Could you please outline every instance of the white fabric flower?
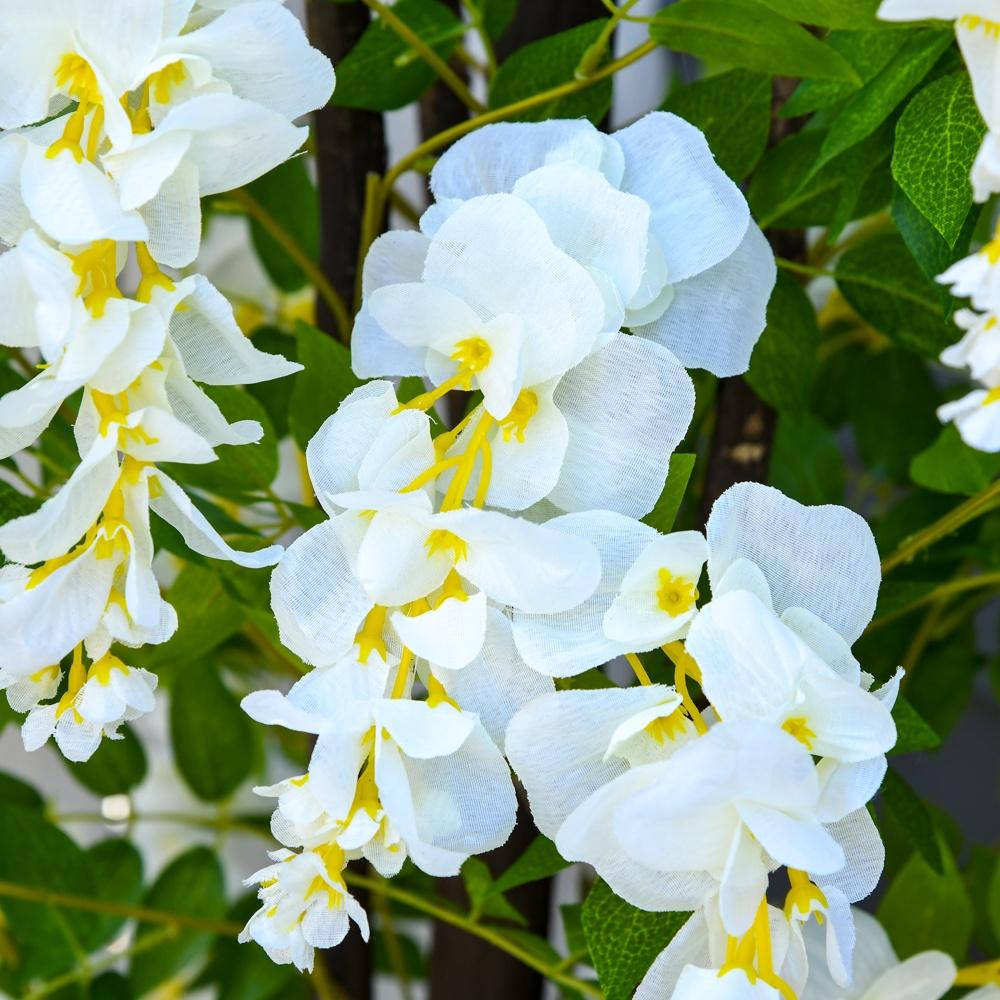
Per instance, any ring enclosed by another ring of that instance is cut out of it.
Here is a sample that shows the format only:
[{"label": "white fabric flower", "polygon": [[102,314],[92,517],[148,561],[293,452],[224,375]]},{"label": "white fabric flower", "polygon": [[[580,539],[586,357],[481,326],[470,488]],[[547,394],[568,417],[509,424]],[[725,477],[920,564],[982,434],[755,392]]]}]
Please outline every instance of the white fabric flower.
[{"label": "white fabric flower", "polygon": [[29,714],[22,727],[22,736],[26,750],[39,749],[52,735],[65,758],[74,761],[87,760],[95,752],[103,738],[117,739],[120,725],[150,712],[155,704],[154,693],[158,678],[145,670],[128,666],[115,656],[107,652],[91,665],[81,686],[73,690],[75,682],[74,671],[82,673],[82,661],[79,654],[70,675],[70,688],[59,702],[34,708]]},{"label": "white fabric flower", "polygon": [[[274,692],[256,692],[244,698],[243,707],[255,720],[318,735],[308,770],[311,792],[326,813],[348,829],[358,810],[359,771],[370,754],[374,764],[370,778],[386,821],[415,865],[436,876],[454,875],[468,856],[491,849],[505,842],[515,824],[516,800],[505,762],[475,715],[458,710],[447,697],[420,702],[408,700],[406,684],[394,697],[383,696],[389,668],[375,652],[361,663],[356,653],[332,667],[312,672],[297,683],[286,697]],[[353,845],[359,851],[365,842]]]},{"label": "white fabric flower", "polygon": [[847,989],[835,983],[826,968],[827,945],[822,929],[813,922],[805,926],[803,934],[810,963],[810,975],[800,1000],[900,1000],[939,1000],[953,984],[956,973],[955,963],[948,955],[936,951],[922,952],[900,963],[885,931],[874,917],[856,908],[853,912],[857,938],[854,953],[854,981]]},{"label": "white fabric flower", "polygon": [[969,298],[974,308],[988,312],[1000,311],[1000,267],[997,266],[1000,261],[1000,239],[995,238],[976,252],[958,261],[936,278],[939,283],[949,286],[952,295],[961,298]]},{"label": "white fabric flower", "polygon": [[953,422],[967,445],[978,450],[992,453],[1000,451],[1000,387],[976,389],[957,400],[944,404],[938,408],[937,415],[942,422]]},{"label": "white fabric flower", "polygon": [[262,904],[238,936],[241,943],[253,940],[262,946],[272,960],[280,964],[293,964],[301,971],[312,971],[315,948],[333,948],[347,936],[351,920],[356,924],[366,942],[369,936],[369,926],[366,913],[347,889],[342,878],[343,852],[335,847],[320,851],[303,851],[299,855],[284,849],[268,854],[275,863],[260,870],[244,880],[246,885],[260,884],[258,896]]},{"label": "white fabric flower", "polygon": [[41,702],[46,701],[55,695],[62,677],[62,671],[58,665],[50,665],[25,676],[11,672],[0,665],[0,690],[5,691],[8,703],[13,711],[22,713],[31,711]]},{"label": "white fabric flower", "polygon": [[[744,196],[716,165],[702,133],[671,113],[655,112],[608,138],[584,120],[492,124],[467,135],[443,154],[432,172],[431,185],[439,204],[426,223],[430,229],[459,201],[503,191],[527,198],[544,217],[558,244],[600,275],[602,287],[615,293],[625,310],[624,324],[666,346],[688,367],[705,367],[722,376],[745,371],[753,346],[764,325],[764,311],[776,274],[773,257],[760,231],[751,222]],[[615,252],[615,232],[635,232],[628,253]],[[640,282],[635,286],[636,253],[643,255]],[[648,204],[648,217],[635,207],[635,198]],[[595,242],[583,235],[589,228],[599,234]]]},{"label": "white fabric flower", "polygon": [[940,359],[942,363],[955,368],[968,368],[972,377],[989,385],[1000,384],[1000,328],[997,315],[993,313],[982,314],[968,309],[958,309],[953,316],[956,324],[966,332],[960,341],[941,352]]}]

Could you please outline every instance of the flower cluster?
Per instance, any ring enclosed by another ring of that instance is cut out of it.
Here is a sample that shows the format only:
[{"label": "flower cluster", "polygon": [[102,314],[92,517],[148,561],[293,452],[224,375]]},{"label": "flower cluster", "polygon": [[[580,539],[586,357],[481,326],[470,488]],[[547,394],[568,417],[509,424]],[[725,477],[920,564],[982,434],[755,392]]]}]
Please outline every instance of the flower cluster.
[{"label": "flower cluster", "polygon": [[[201,229],[200,197],[244,185],[293,155],[307,136],[292,120],[326,102],[333,88],[333,67],[310,46],[297,20],[276,0],[227,5],[212,2],[145,0],[10,2],[0,12],[0,129],[0,240],[12,247],[0,256],[0,290],[8,309],[1,341],[41,372],[0,399],[0,456],[9,456],[35,442],[60,411],[72,420],[79,462],[63,486],[35,512],[2,525],[0,547],[9,562],[0,573],[1,684],[13,709],[30,712],[23,731],[26,747],[37,748],[52,735],[67,758],[85,760],[121,723],[152,709],[155,677],[110,653],[113,642],[132,647],[166,641],[177,627],[175,610],[163,600],[152,567],[151,510],[178,530],[193,551],[255,568],[276,563],[280,548],[238,553],[226,543],[182,488],[157,463],[211,463],[218,445],[255,443],[263,431],[253,420],[231,423],[197,383],[216,385],[256,382],[287,375],[299,366],[258,350],[244,337],[225,298],[202,276],[176,277],[197,255]],[[72,654],[67,686],[58,701],[62,659]]]},{"label": "flower cluster", "polygon": [[[436,199],[416,231],[383,235],[368,254],[352,350],[357,374],[379,377],[353,392],[310,442],[307,459],[316,494],[330,518],[292,543],[272,576],[272,605],[284,644],[314,668],[287,692],[257,691],[243,702],[253,718],[317,736],[307,770],[258,792],[277,799],[271,827],[285,848],[259,879],[263,905],[244,931],[278,959],[309,967],[314,951],[345,935],[350,917],[367,929],[347,890],[347,862],[363,857],[388,877],[407,859],[431,875],[453,875],[468,856],[499,846],[513,828],[516,804],[507,764],[525,786],[536,824],[567,859],[588,862],[624,899],[645,909],[697,911],[650,971],[647,996],[690,995],[705,996],[706,983],[789,997],[807,978],[803,927],[814,915],[826,921],[830,975],[849,983],[854,933],[850,905],[873,890],[885,855],[866,806],[882,780],[896,734],[891,712],[899,677],[876,689],[850,650],[873,614],[880,580],[878,552],[864,519],[840,507],[805,508],[768,487],[739,483],[717,501],[706,531],[659,532],[640,520],[654,506],[693,408],[687,365],[731,373],[746,365],[774,276],[773,261],[738,192],[715,165],[699,132],[673,116],[656,112],[610,138],[583,122],[490,125],[457,143],[437,164],[430,180]],[[638,685],[576,688],[565,680],[623,655],[633,666]],[[433,411],[454,392],[465,414],[446,431]],[[652,683],[649,652],[673,662],[673,684]],[[785,911],[767,906],[767,887],[781,877],[790,883]],[[404,391],[384,376],[418,376],[429,389]]]},{"label": "flower cluster", "polygon": [[[993,240],[976,253],[956,263],[937,278],[950,287],[954,295],[970,299],[973,308],[957,310],[954,321],[964,332],[962,339],[942,352],[940,359],[947,366],[966,369],[981,386],[963,397],[940,407],[937,414],[943,422],[953,421],[966,444],[985,452],[1000,452],[1000,273],[996,267],[1000,259],[1000,229]],[[878,17],[893,21],[933,18],[954,20],[957,39],[971,77],[974,99],[988,129],[972,168],[971,180],[975,202],[984,202],[1000,191],[1000,90],[995,69],[1000,52],[1000,24],[994,4],[972,0],[883,0]]]}]

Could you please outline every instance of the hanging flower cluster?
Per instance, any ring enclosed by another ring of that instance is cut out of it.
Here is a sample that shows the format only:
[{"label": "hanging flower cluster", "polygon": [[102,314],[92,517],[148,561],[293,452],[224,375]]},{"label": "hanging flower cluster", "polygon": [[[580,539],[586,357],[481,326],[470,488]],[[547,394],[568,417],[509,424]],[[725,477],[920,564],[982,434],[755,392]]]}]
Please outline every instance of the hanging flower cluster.
[{"label": "hanging flower cluster", "polygon": [[[940,406],[938,416],[944,423],[953,421],[966,444],[985,452],[1000,452],[1000,270],[1000,229],[993,240],[976,253],[959,261],[938,277],[937,281],[950,286],[954,296],[970,299],[972,308],[957,310],[954,321],[965,332],[961,340],[943,351],[939,359],[947,366],[966,369],[980,386],[960,399]],[[974,98],[988,129],[970,173],[975,202],[982,202],[1000,192],[1000,88],[995,73],[1000,50],[1000,16],[992,3],[964,0],[883,0],[878,17],[893,21],[935,18],[955,21],[956,37],[970,74]]]},{"label": "hanging flower cluster", "polygon": [[[253,420],[230,423],[198,383],[221,385],[256,382],[288,375],[300,366],[258,350],[242,335],[227,301],[203,276],[175,277],[165,271],[191,265],[200,244],[202,197],[246,184],[294,154],[308,133],[292,120],[326,102],[333,88],[333,70],[326,58],[311,48],[296,18],[275,0],[229,5],[207,0],[9,1],[0,17],[0,240],[12,247],[0,257],[0,293],[7,307],[1,342],[38,361],[39,375],[0,399],[0,456],[9,456],[35,442],[60,410],[72,417],[80,462],[58,492],[36,511],[0,528],[0,547],[9,562],[0,573],[1,684],[13,709],[29,713],[22,734],[29,750],[53,736],[67,758],[86,760],[122,723],[152,709],[156,677],[114,656],[110,647],[165,642],[177,627],[176,613],[162,598],[152,568],[151,510],[176,528],[194,552],[255,568],[275,564],[280,547],[242,553],[231,548],[159,463],[211,463],[217,445],[255,443],[263,431]],[[67,686],[58,701],[63,659],[71,655]]]},{"label": "hanging flower cluster", "polygon": [[[487,126],[460,141],[439,160],[430,179],[436,199],[416,232],[389,232],[369,251],[353,341],[354,370],[378,378],[353,392],[310,442],[306,456],[316,494],[330,518],[291,544],[272,576],[272,604],[284,643],[314,668],[287,693],[256,691],[243,704],[254,719],[317,736],[308,770],[258,792],[278,800],[271,827],[285,848],[256,876],[263,905],[244,930],[277,960],[311,968],[314,948],[338,943],[353,919],[366,935],[368,923],[346,887],[344,866],[362,856],[388,877],[408,858],[431,876],[455,875],[466,857],[501,845],[514,827],[516,803],[507,762],[527,789],[535,822],[569,860],[588,861],[619,895],[643,909],[698,911],[650,972],[649,996],[669,996],[685,968],[685,996],[705,996],[705,984],[757,983],[775,996],[802,986],[807,969],[801,926],[815,913],[827,920],[831,975],[849,982],[853,939],[850,905],[874,888],[885,853],[865,806],[880,784],[896,733],[890,712],[899,678],[875,692],[850,650],[874,611],[880,575],[876,545],[863,519],[840,507],[807,509],[767,487],[740,483],[717,501],[707,531],[663,534],[638,520],[653,508],[694,406],[687,366],[727,374],[745,370],[775,277],[773,258],[739,191],[716,166],[701,133],[675,116],[656,112],[609,138],[581,120]],[[634,687],[556,691],[553,679],[574,676],[625,654],[640,683]],[[465,415],[452,430],[441,430],[433,408],[452,392],[469,394]],[[674,664],[674,685],[654,684],[638,654],[662,649]],[[766,905],[769,876],[786,868],[791,886],[785,913]],[[407,399],[383,376],[419,376],[431,389]],[[689,691],[698,682],[711,707],[700,711]],[[712,600],[699,592],[706,563]]]}]

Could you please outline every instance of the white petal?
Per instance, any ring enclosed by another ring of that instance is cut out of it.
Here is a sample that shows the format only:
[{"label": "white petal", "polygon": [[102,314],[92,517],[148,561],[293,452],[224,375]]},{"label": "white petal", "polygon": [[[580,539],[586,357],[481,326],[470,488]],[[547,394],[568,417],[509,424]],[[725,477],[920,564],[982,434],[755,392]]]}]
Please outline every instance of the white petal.
[{"label": "white petal", "polygon": [[844,853],[837,841],[817,821],[799,818],[777,810],[757,805],[741,804],[739,808],[742,820],[771,857],[781,864],[824,875],[835,872],[844,865]]},{"label": "white petal", "polygon": [[942,951],[926,951],[910,957],[881,975],[868,989],[876,997],[890,997],[894,1000],[937,1000],[947,992],[954,982],[957,971],[954,960]]},{"label": "white petal", "polygon": [[569,441],[559,482],[548,498],[557,506],[567,511],[607,509],[639,518],[653,509],[666,481],[670,456],[685,434],[693,413],[694,391],[690,379],[671,352],[651,342],[620,333],[610,344],[568,373],[557,385],[553,401],[565,417],[569,430]]},{"label": "white petal", "polygon": [[374,709],[374,721],[386,730],[406,757],[423,759],[448,756],[455,753],[462,746],[478,723],[475,716],[460,712],[446,702],[433,707],[425,702],[418,702],[406,699],[386,699],[377,703]]},{"label": "white petal", "polygon": [[806,507],[788,498],[775,489],[755,483],[739,483],[727,490],[714,506],[706,529],[710,547],[709,576],[713,585],[736,559],[746,558],[757,564],[765,574],[778,615],[793,606],[807,609],[837,630],[849,644],[855,641],[871,619],[875,607],[880,577],[879,555],[870,529],[863,518],[846,508],[837,506]]},{"label": "white petal", "polygon": [[437,666],[453,670],[463,668],[480,653],[485,635],[487,611],[485,594],[476,591],[465,600],[449,598],[436,608],[413,617],[397,612],[392,613],[391,621],[402,643],[418,656]]},{"label": "white petal", "polygon": [[722,877],[719,892],[719,905],[721,917],[726,930],[730,935],[738,937],[744,935],[750,928],[767,890],[768,872],[762,856],[761,845],[741,824],[735,831]]},{"label": "white petal", "polygon": [[160,186],[152,199],[141,206],[139,211],[149,230],[147,246],[152,256],[158,263],[175,268],[184,268],[191,264],[197,255],[201,242],[202,221],[198,169],[191,163],[183,160]]},{"label": "white petal", "polygon": [[837,822],[827,825],[827,830],[842,848],[845,858],[844,867],[840,870],[817,879],[821,884],[835,887],[852,903],[868,897],[875,888],[882,874],[885,860],[885,851],[877,828],[867,808],[860,808]]}]

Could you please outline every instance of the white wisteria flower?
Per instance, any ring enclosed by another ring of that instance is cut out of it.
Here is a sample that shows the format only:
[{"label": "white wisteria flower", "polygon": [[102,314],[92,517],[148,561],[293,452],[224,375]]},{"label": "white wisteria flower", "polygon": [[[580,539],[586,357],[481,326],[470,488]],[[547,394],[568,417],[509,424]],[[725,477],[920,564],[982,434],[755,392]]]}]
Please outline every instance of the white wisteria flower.
[{"label": "white wisteria flower", "polygon": [[[346,837],[357,812],[364,807],[374,822],[365,824],[372,836],[388,832],[400,859],[408,855],[420,869],[437,876],[455,875],[467,857],[504,844],[515,823],[516,799],[505,761],[475,715],[459,710],[440,686],[432,684],[427,701],[410,700],[410,663],[406,658],[397,665],[391,691],[386,693],[390,665],[374,651],[362,662],[356,652],[334,666],[310,672],[284,696],[274,691],[257,691],[243,699],[243,708],[257,721],[318,735],[307,773],[311,792],[333,823],[340,823]],[[359,775],[367,761],[370,765],[367,788],[360,783]],[[354,841],[352,847],[360,856],[366,843]],[[368,807],[378,803],[377,821]]]},{"label": "white wisteria flower", "polygon": [[[431,231],[458,203],[486,194],[509,192],[528,201],[544,219],[556,243],[595,273],[606,295],[615,295],[625,326],[666,346],[687,367],[704,367],[721,376],[746,371],[752,349],[764,326],[764,312],[776,274],[773,256],[760,230],[752,222],[744,196],[716,164],[701,131],[674,115],[655,111],[610,137],[602,134],[585,120],[490,124],[464,137],[443,154],[431,174],[431,188],[438,202],[424,223]],[[623,251],[618,241],[631,234]]]},{"label": "white wisteria flower", "polygon": [[968,309],[959,309],[953,314],[955,322],[965,333],[961,340],[942,351],[940,359],[943,364],[956,368],[967,368],[972,378],[990,385],[1000,385],[1000,327],[996,313],[981,313]]},{"label": "white wisteria flower", "polygon": [[351,920],[356,924],[365,941],[369,938],[369,925],[365,911],[347,889],[342,874],[344,863],[343,853],[335,844],[316,851],[304,851],[299,854],[284,849],[269,853],[273,863],[245,879],[245,885],[260,884],[258,896],[262,904],[239,935],[240,942],[256,941],[276,964],[293,964],[301,971],[312,971],[315,949],[335,947],[347,935]]},{"label": "white wisteria flower", "polygon": [[125,722],[133,720],[151,711],[155,704],[154,692],[157,685],[157,677],[145,670],[129,666],[107,651],[85,671],[82,648],[78,647],[70,670],[68,690],[58,702],[33,708],[22,726],[22,735],[25,747],[29,751],[37,749],[53,736],[63,755],[71,761],[84,761],[92,756],[103,738],[119,739],[118,728]]},{"label": "white wisteria flower", "polygon": [[[803,934],[810,963],[809,978],[801,995],[801,1000],[894,1000],[901,997],[911,1000],[939,1000],[954,983],[957,970],[954,961],[945,953],[937,951],[920,952],[900,963],[885,931],[875,918],[861,910],[855,909],[853,915],[856,932],[854,955],[854,981],[849,987],[836,983],[828,973],[824,959],[827,948],[822,931],[814,922],[807,925]],[[989,992],[978,990],[967,996],[976,1000],[988,1000]],[[1000,997],[1000,991],[993,987],[992,997]]]},{"label": "white wisteria flower", "polygon": [[969,446],[981,451],[994,453],[1000,451],[1000,385],[976,389],[957,400],[941,405],[936,412],[942,422],[954,422],[962,438]]}]

